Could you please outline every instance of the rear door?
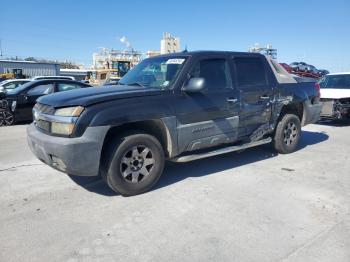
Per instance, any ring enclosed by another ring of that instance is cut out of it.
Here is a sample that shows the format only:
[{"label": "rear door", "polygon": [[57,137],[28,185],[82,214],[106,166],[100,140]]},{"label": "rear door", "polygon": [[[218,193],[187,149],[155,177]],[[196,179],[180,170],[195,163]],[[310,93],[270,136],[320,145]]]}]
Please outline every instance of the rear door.
[{"label": "rear door", "polygon": [[237,90],[233,86],[229,62],[226,56],[213,56],[199,59],[194,62],[185,84],[192,78],[205,78],[205,89],[197,93],[189,93],[181,92],[177,100],[176,105],[177,114],[178,142],[180,152],[195,150],[229,142],[235,141],[237,137],[239,103]]},{"label": "rear door", "polygon": [[261,126],[269,123],[271,116],[271,100],[273,97],[273,90],[271,85],[269,85],[268,78],[268,74],[266,70],[267,62],[260,56],[237,56],[233,58],[236,80],[236,84],[239,91],[241,102],[241,107],[239,115],[240,117],[240,125],[241,135],[250,135],[255,130]]}]

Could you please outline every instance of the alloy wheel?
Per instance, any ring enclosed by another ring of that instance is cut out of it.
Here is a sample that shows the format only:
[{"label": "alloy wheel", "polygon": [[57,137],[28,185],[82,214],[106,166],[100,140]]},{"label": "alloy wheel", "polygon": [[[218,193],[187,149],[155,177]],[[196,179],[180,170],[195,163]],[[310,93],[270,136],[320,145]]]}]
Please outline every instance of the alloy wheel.
[{"label": "alloy wheel", "polygon": [[295,142],[297,138],[297,132],[298,134],[297,128],[294,122],[290,122],[285,126],[284,133],[284,143],[288,146],[289,146]]},{"label": "alloy wheel", "polygon": [[8,111],[1,111],[0,114],[0,126],[8,126],[13,125],[14,121],[14,117],[13,114]]},{"label": "alloy wheel", "polygon": [[121,160],[120,167],[120,171],[125,181],[132,183],[138,183],[144,180],[150,173],[155,165],[155,161],[153,153],[148,147],[141,145],[135,146],[126,151]]}]

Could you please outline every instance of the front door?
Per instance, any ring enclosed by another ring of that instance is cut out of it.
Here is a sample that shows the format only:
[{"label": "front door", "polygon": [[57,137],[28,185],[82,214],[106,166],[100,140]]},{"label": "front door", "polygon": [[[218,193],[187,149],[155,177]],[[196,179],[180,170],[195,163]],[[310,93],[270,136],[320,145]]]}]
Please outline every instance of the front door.
[{"label": "front door", "polygon": [[210,57],[210,58],[198,60],[194,64],[188,78],[203,78],[205,82],[205,89],[199,92],[193,93],[187,93],[183,92],[178,96],[176,108],[177,112],[178,145],[180,152],[195,150],[235,141],[237,137],[237,130],[239,121],[238,114],[239,108],[238,97],[238,93],[233,87],[229,64],[226,57]]},{"label": "front door", "polygon": [[31,120],[32,118],[32,110],[35,104],[37,99],[42,96],[45,95],[52,93],[54,90],[54,82],[47,82],[33,86],[28,90],[26,90],[22,93],[20,94],[18,98],[17,113],[20,119],[23,120]]}]

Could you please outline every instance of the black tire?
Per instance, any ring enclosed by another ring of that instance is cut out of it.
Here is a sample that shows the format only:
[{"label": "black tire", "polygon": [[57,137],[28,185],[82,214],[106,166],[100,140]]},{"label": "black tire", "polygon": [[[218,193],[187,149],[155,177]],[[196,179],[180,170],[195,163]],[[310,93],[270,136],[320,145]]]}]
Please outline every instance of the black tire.
[{"label": "black tire", "polygon": [[279,122],[276,128],[274,139],[274,147],[278,153],[285,154],[294,152],[297,148],[300,140],[301,132],[301,126],[300,119],[296,115],[292,114],[285,114]]},{"label": "black tire", "polygon": [[11,111],[7,110],[2,110],[4,111],[0,111],[0,126],[9,126],[14,124],[15,123],[15,119],[14,115]]},{"label": "black tire", "polygon": [[[151,189],[158,181],[163,171],[165,159],[163,149],[159,141],[154,137],[148,134],[135,132],[124,135],[116,140],[104,156],[104,167],[101,168],[101,173],[102,177],[111,189],[119,193],[124,196],[130,196],[143,193]],[[150,151],[144,156],[140,156],[147,151],[146,148]],[[138,152],[136,154],[139,159],[135,159],[134,152]],[[138,173],[137,180],[133,175]],[[125,176],[129,171],[133,173],[129,175]],[[153,161],[153,164],[149,163]]]}]

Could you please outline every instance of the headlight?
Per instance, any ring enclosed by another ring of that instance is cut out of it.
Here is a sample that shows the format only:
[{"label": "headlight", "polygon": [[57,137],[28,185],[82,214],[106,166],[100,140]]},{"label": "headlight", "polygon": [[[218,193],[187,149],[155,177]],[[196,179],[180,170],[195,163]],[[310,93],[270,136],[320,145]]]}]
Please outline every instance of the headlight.
[{"label": "headlight", "polygon": [[73,117],[78,117],[83,112],[84,108],[85,107],[77,106],[75,107],[68,107],[56,109],[54,115],[58,116]]},{"label": "headlight", "polygon": [[71,135],[74,129],[75,125],[71,123],[66,123],[52,122],[51,125],[51,132],[55,134],[64,135]]},{"label": "headlight", "polygon": [[80,106],[76,106],[70,107],[59,108],[55,110],[51,107],[49,109],[44,105],[38,104],[33,108],[34,118],[35,122],[38,127],[44,130],[53,134],[68,136],[72,135],[79,117],[82,113],[84,111],[84,107]]}]

